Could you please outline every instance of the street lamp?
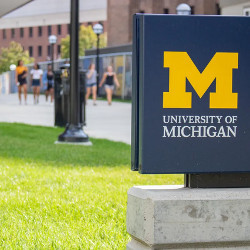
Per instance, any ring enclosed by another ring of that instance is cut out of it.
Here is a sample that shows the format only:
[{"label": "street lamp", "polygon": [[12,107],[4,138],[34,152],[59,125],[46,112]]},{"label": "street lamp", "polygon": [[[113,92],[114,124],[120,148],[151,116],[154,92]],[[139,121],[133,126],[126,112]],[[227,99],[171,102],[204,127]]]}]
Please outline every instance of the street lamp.
[{"label": "street lamp", "polygon": [[[103,32],[103,26],[100,24],[98,23],[94,25],[93,28],[94,33],[97,35],[97,46],[96,57],[96,61],[97,77],[97,89],[99,85],[99,48],[100,34],[104,33]],[[98,90],[97,91],[98,93]]]},{"label": "street lamp", "polygon": [[70,109],[69,122],[66,126],[65,131],[58,136],[58,141],[62,143],[72,143],[77,144],[84,143],[82,144],[92,145],[89,141],[88,135],[84,133],[82,125],[80,119],[80,86],[79,81],[80,83],[79,66],[79,0],[71,0],[71,13],[70,18],[71,16],[70,29]]},{"label": "street lamp", "polygon": [[12,71],[16,70],[16,65],[15,64],[11,64],[10,67],[11,72]]},{"label": "street lamp", "polygon": [[55,45],[57,41],[57,37],[54,35],[50,35],[48,38],[50,46],[51,46],[51,55],[52,69],[52,73],[54,70],[54,43]]},{"label": "street lamp", "polygon": [[180,15],[190,15],[191,13],[191,8],[188,4],[182,3],[183,4],[179,4],[176,9],[177,14]]}]

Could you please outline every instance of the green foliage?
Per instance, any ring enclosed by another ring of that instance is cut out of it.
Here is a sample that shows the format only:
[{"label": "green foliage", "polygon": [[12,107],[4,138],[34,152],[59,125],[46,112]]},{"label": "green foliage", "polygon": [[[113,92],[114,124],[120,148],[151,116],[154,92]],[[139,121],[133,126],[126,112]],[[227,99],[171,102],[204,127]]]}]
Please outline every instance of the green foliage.
[{"label": "green foliage", "polygon": [[72,145],[55,145],[54,142],[63,129],[16,124],[0,123],[0,135],[1,139],[0,150],[0,249],[108,249],[124,249],[130,237],[126,232],[126,206],[128,189],[135,185],[181,184],[183,180],[183,175],[143,175],[130,171],[130,146],[122,143],[99,139],[91,139],[93,146],[89,147]]},{"label": "green foliage", "polygon": [[10,70],[10,65],[13,64],[17,65],[17,61],[21,59],[22,60],[24,61],[24,64],[28,64],[34,62],[34,58],[30,58],[28,50],[24,51],[22,45],[16,42],[12,41],[9,46],[9,47],[1,49],[0,60],[0,73],[2,73]]},{"label": "green foliage", "polygon": [[[81,25],[79,33],[79,56],[84,56],[85,54],[85,50],[88,49],[95,48],[96,46],[97,40],[97,36],[94,32],[92,28],[92,26],[87,26]],[[68,34],[68,36],[62,39],[61,42],[61,54],[62,58],[69,58],[70,56],[70,37]],[[106,34],[101,34],[100,37],[100,48],[101,48],[105,47],[107,43],[106,38]]]},{"label": "green foliage", "polygon": [[70,56],[70,37],[68,34],[66,37],[61,39],[61,57],[64,58],[69,58]]}]

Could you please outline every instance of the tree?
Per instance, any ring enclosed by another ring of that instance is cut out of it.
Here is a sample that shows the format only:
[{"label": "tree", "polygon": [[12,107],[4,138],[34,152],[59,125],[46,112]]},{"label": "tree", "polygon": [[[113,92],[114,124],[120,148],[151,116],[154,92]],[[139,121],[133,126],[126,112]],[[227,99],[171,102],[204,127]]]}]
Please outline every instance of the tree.
[{"label": "tree", "polygon": [[[96,47],[97,40],[97,36],[94,32],[91,26],[87,26],[81,25],[79,33],[79,56],[83,56],[85,55],[85,51],[86,49],[90,49]],[[61,42],[61,49],[62,47],[61,53],[61,57],[64,58],[69,58],[70,56],[70,37],[68,34],[68,36],[62,39]],[[105,34],[101,34],[103,35],[100,35],[100,48],[102,48],[106,46],[106,38]]]},{"label": "tree", "polygon": [[22,45],[16,42],[12,41],[9,46],[9,47],[1,49],[0,58],[0,73],[2,73],[10,70],[10,65],[13,64],[17,65],[18,60],[20,60],[20,59],[24,61],[24,64],[28,64],[34,62],[34,58],[31,57],[30,58],[28,50],[24,51]]}]

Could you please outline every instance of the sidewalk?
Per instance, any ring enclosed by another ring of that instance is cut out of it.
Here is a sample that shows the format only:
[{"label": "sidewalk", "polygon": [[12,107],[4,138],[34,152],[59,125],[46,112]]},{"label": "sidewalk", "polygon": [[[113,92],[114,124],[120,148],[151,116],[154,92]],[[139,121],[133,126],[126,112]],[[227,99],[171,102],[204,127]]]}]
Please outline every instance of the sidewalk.
[{"label": "sidewalk", "polygon": [[[131,104],[127,103],[113,102],[111,106],[108,106],[107,102],[103,101],[97,101],[97,106],[92,106],[92,100],[89,100],[86,109],[86,117],[87,125],[84,130],[90,137],[103,138],[111,140],[124,142],[130,144],[131,142]],[[38,105],[33,105],[33,96],[28,94],[28,101],[27,105],[19,105],[17,94],[12,94],[10,95],[0,95],[0,122],[14,122],[45,126],[54,126],[54,105],[45,101],[45,96],[40,96],[40,101]]]}]

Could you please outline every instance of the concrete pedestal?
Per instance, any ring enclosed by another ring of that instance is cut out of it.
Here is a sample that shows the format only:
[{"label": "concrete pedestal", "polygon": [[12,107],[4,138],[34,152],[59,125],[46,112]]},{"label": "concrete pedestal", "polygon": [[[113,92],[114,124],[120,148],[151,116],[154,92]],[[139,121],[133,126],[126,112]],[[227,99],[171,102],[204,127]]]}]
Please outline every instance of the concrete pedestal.
[{"label": "concrete pedestal", "polygon": [[140,186],[131,188],[128,192],[127,219],[127,230],[133,239],[127,244],[127,250],[146,250],[153,249],[157,250],[168,249],[228,249],[226,250],[240,249],[245,250],[250,249],[250,188],[220,189],[190,189],[179,186]]}]

